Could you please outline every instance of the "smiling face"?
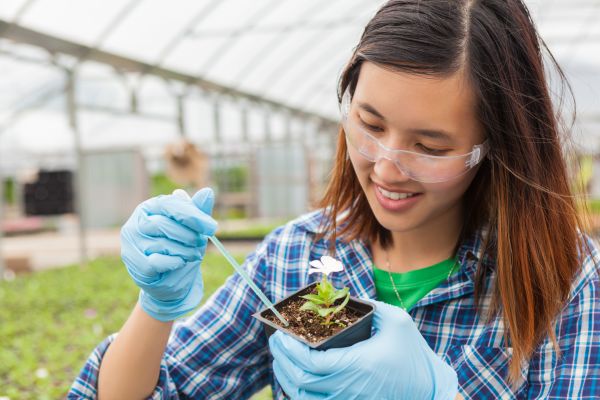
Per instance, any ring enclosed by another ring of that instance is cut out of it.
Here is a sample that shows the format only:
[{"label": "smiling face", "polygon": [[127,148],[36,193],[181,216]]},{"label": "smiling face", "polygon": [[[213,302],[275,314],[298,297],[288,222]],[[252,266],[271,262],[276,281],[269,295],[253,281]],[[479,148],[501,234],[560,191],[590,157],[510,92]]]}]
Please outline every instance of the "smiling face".
[{"label": "smiling face", "polygon": [[[476,100],[468,81],[460,72],[444,78],[410,74],[388,70],[369,62],[363,62],[353,98],[349,118],[387,148],[407,150],[426,155],[455,156],[471,152],[474,146],[484,142],[484,135],[476,117]],[[382,158],[375,162],[369,161],[348,142],[348,151],[353,167],[371,208],[379,223],[392,232],[406,232],[426,228],[430,231],[460,224],[462,218],[461,199],[476,174],[477,167],[456,178],[441,183],[423,183],[412,179],[404,173],[390,160]]]}]

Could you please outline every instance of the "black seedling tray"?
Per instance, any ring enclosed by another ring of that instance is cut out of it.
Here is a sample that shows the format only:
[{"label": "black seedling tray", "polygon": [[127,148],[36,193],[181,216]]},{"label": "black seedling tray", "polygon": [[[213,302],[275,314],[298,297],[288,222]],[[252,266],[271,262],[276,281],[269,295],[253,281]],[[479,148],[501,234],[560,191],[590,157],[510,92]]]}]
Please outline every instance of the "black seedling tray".
[{"label": "black seedling tray", "polygon": [[[373,314],[375,309],[375,305],[367,301],[360,299],[351,296],[345,307],[363,315],[357,321],[341,330],[333,335],[318,342],[311,342],[297,335],[291,331],[265,318],[268,315],[274,315],[268,307],[252,315],[263,324],[268,339],[276,330],[280,330],[300,341],[306,344],[313,349],[324,350],[335,348],[347,347],[371,337],[371,329]],[[303,295],[311,293],[318,282],[314,282],[280,301],[274,305],[278,311],[289,302]]]}]

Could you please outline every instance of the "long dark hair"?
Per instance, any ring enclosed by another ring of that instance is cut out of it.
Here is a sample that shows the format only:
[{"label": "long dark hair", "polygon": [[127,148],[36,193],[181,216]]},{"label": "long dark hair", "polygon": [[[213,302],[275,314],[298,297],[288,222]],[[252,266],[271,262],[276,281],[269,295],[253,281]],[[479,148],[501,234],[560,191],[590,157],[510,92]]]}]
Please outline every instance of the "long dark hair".
[{"label": "long dark hair", "polygon": [[[462,70],[467,76],[478,100],[478,116],[490,144],[491,150],[464,196],[467,212],[463,236],[484,225],[490,226],[484,251],[497,260],[497,273],[492,300],[492,315],[501,313],[507,332],[507,340],[513,348],[509,377],[514,382],[518,376],[521,362],[530,358],[537,344],[548,334],[554,342],[553,322],[568,297],[572,280],[581,263],[582,242],[578,231],[582,225],[570,187],[561,126],[554,111],[544,69],[542,48],[570,91],[562,71],[537,33],[526,6],[519,0],[390,0],[380,9],[367,25],[353,55],[342,73],[338,89],[338,99],[347,88],[354,92],[361,66],[365,60],[401,72],[444,77]],[[348,158],[343,130],[340,126],[335,163],[330,182],[320,205],[328,210],[326,234],[349,240],[357,238],[381,242],[384,247],[391,244],[391,234],[375,219]],[[481,287],[486,269],[478,265],[475,297],[481,301]],[[351,223],[337,223],[336,219],[342,211],[347,211],[342,221]]]}]

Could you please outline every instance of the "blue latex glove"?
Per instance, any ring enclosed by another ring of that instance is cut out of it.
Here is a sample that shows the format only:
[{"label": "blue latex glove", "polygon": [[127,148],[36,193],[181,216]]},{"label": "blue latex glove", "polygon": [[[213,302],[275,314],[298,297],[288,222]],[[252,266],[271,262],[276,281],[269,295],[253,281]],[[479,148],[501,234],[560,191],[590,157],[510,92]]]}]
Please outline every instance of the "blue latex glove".
[{"label": "blue latex glove", "polygon": [[432,399],[453,400],[459,391],[456,372],[432,351],[410,317],[403,309],[373,300],[376,306],[373,324],[377,330],[371,338],[346,348],[331,349],[324,351],[314,350],[279,330],[269,338],[269,345],[274,358],[273,365],[275,376],[290,399],[379,399],[383,400],[400,399],[409,399],[413,400]]},{"label": "blue latex glove", "polygon": [[184,199],[176,195],[163,195],[149,199],[138,206],[121,230],[121,256],[129,274],[141,289],[139,301],[144,311],[154,318],[161,321],[171,321],[187,313],[199,305],[203,295],[203,284],[200,266],[207,244],[207,236],[213,235],[217,227],[216,221],[210,216],[214,203],[214,193],[209,187],[196,192],[192,199]]}]

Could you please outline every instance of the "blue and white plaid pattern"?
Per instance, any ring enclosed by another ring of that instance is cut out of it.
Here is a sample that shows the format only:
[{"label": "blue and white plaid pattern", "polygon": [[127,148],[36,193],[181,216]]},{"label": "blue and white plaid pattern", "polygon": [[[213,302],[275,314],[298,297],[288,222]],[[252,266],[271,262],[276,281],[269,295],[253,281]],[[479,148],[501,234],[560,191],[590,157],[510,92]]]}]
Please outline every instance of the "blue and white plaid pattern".
[{"label": "blue and white plaid pattern", "polygon": [[[600,313],[598,269],[600,258],[595,244],[589,241],[594,254],[586,257],[573,284],[570,300],[556,322],[556,335],[560,349],[560,358],[548,338],[539,346],[529,363],[522,365],[520,382],[511,387],[507,380],[508,364],[513,350],[505,343],[503,322],[498,318],[486,321],[485,312],[489,309],[494,268],[494,260],[484,259],[484,265],[491,270],[486,282],[482,305],[477,312],[474,301],[474,275],[476,263],[481,254],[481,231],[461,245],[457,256],[462,268],[447,281],[420,300],[411,311],[413,319],[434,351],[452,365],[458,373],[460,392],[465,399],[519,398],[526,399],[600,399]],[[174,328],[162,363],[158,385],[150,399],[246,399],[266,385],[271,383],[275,399],[284,399],[281,387],[274,381],[267,341],[261,325],[251,315],[263,307],[258,298],[238,275],[234,274],[225,283],[194,315],[177,323]],[[317,211],[301,217],[272,232],[246,260],[244,266],[253,279],[274,303],[317,279],[316,274],[308,275],[308,262],[327,253],[327,242],[314,240],[322,214]],[[337,243],[335,256],[347,266],[344,272],[335,274],[331,277],[336,287],[349,286],[353,296],[377,298],[372,276],[372,262],[368,247],[360,240],[349,244]],[[103,355],[114,336],[110,336],[94,350],[68,394],[69,399],[95,399],[99,365]]]}]

